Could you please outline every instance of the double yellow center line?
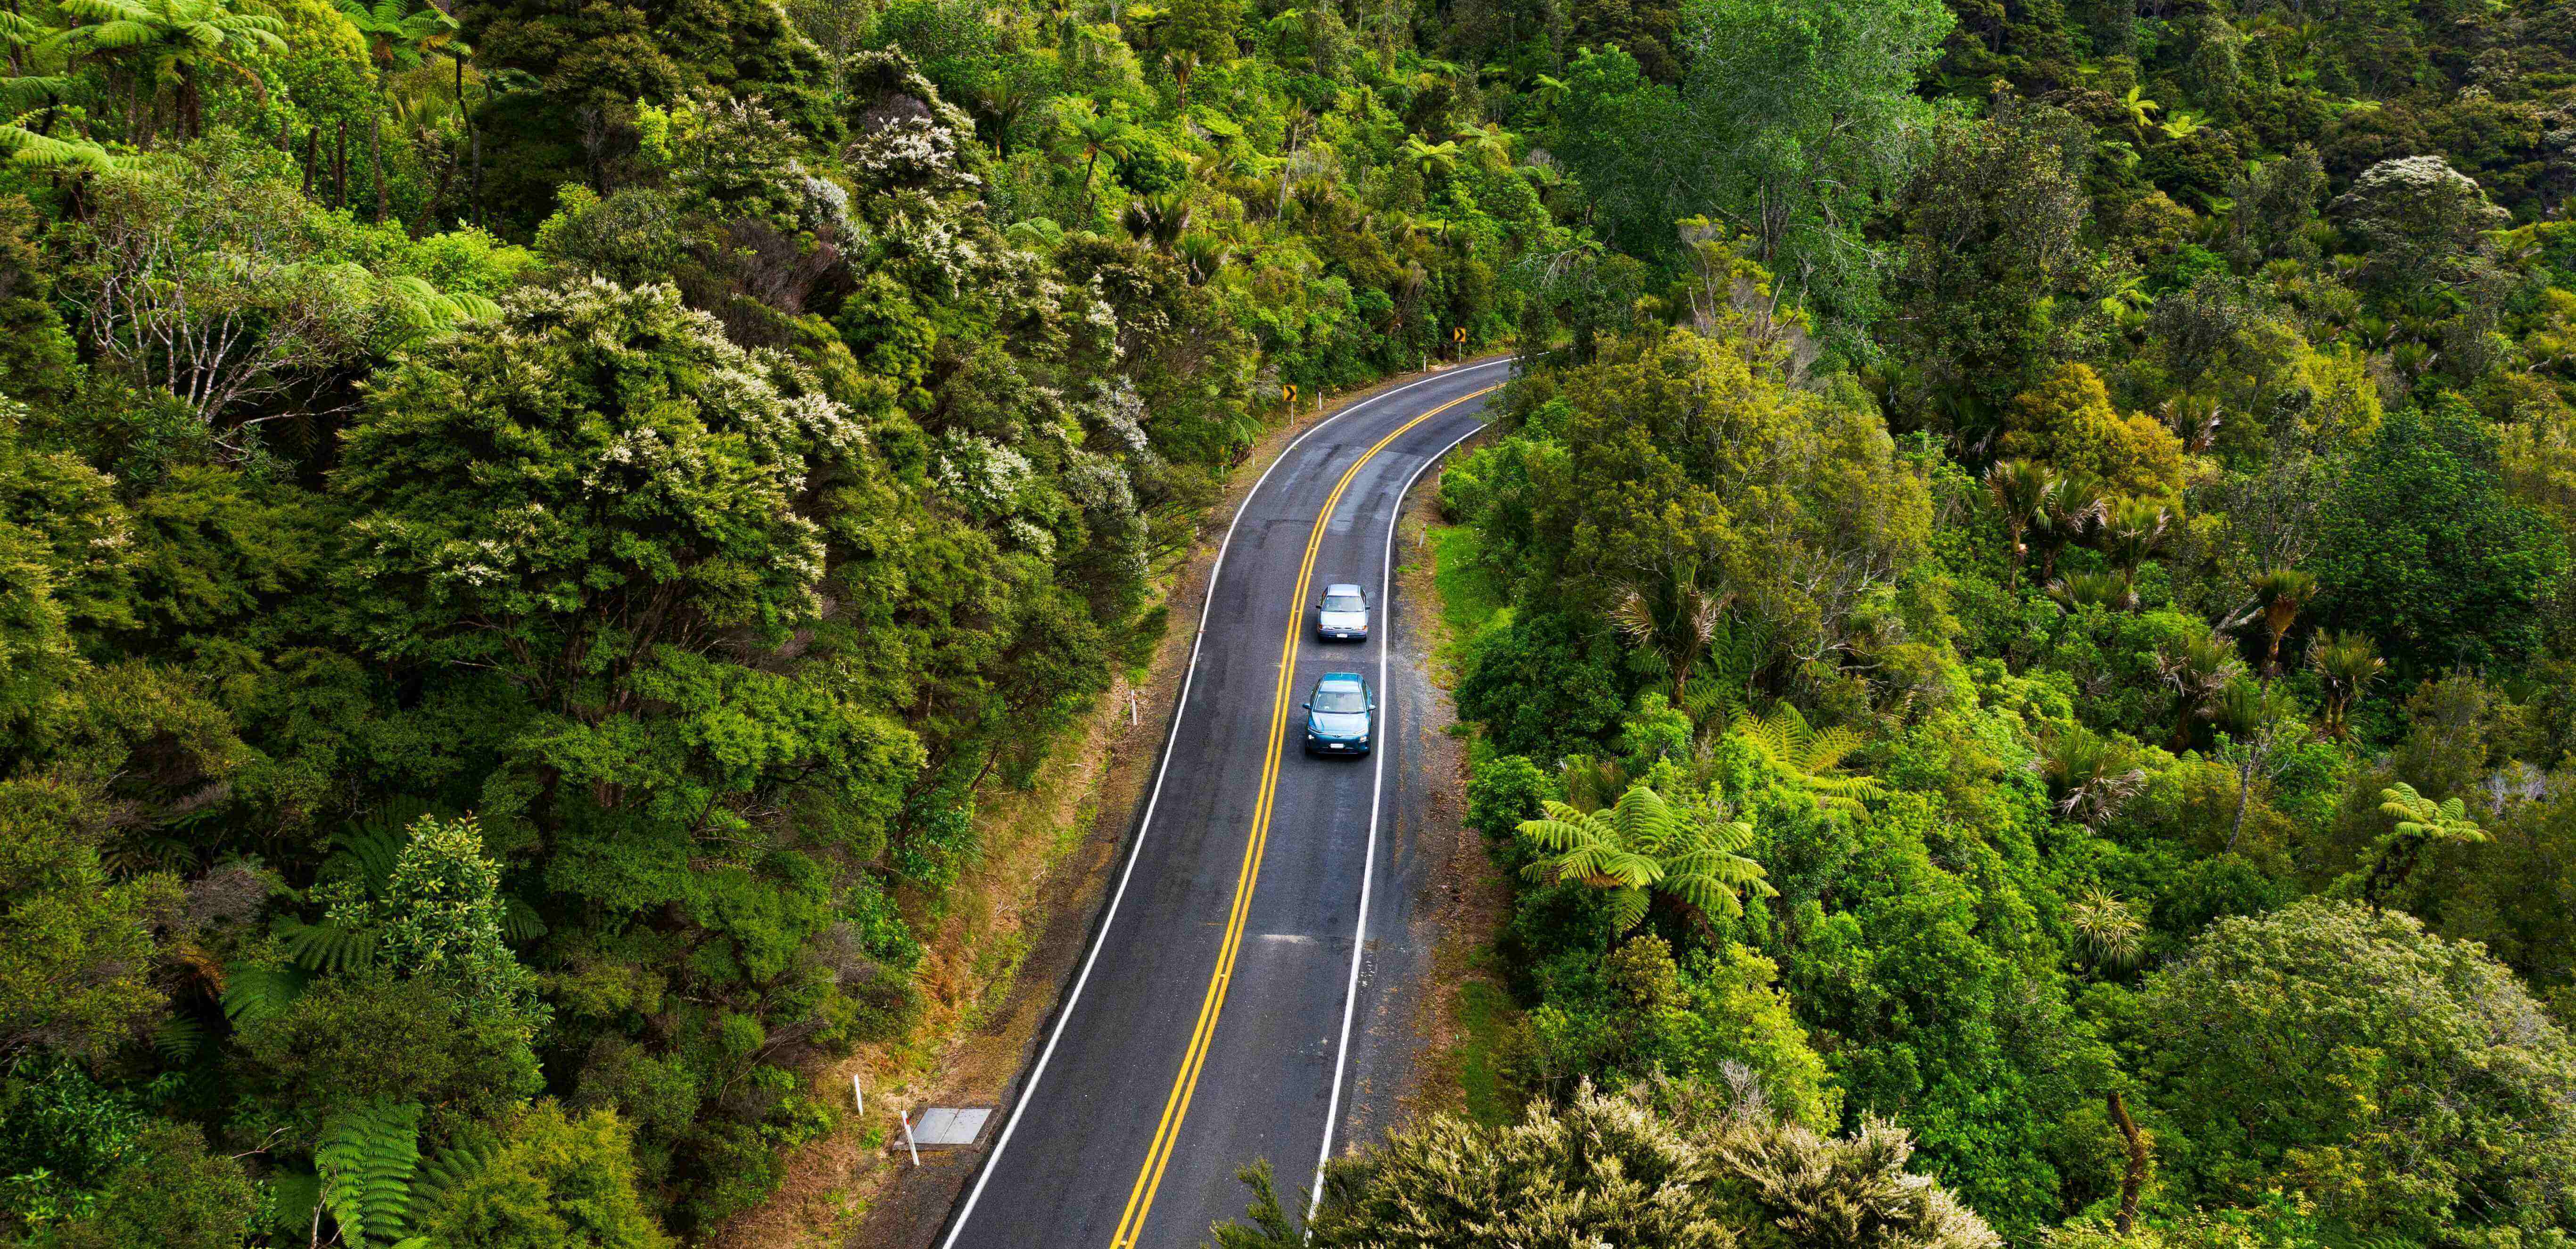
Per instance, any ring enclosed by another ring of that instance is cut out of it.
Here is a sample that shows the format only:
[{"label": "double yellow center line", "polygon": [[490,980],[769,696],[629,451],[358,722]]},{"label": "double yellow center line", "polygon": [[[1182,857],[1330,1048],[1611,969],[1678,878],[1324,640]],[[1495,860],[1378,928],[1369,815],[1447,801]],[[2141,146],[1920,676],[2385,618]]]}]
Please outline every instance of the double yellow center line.
[{"label": "double yellow center line", "polygon": [[1281,653],[1265,759],[1252,822],[1223,939],[1194,1030],[1153,1139],[1112,1240],[1112,1249],[1130,1249],[1139,1243],[1144,1223],[1178,1138],[1225,999],[1259,873],[1283,756],[1297,650],[1306,621],[1305,606],[1316,560],[1332,513],[1360,470],[1392,442],[1429,419],[1498,388],[1488,386],[1420,414],[1369,447],[1340,478],[1318,513],[1301,561]]}]

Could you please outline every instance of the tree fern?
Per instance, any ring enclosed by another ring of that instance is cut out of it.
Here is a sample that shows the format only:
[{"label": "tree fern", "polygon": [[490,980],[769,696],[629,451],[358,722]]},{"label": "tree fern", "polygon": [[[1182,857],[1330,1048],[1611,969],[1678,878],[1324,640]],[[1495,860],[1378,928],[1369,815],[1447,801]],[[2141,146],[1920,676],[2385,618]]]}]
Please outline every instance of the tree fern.
[{"label": "tree fern", "polygon": [[30,169],[49,171],[78,169],[96,173],[109,171],[116,167],[116,159],[100,145],[83,140],[62,138],[41,133],[26,124],[32,114],[23,114],[0,124],[0,153],[5,153],[10,162]]},{"label": "tree fern", "polygon": [[2464,802],[2455,796],[2438,804],[2418,792],[2411,784],[2402,782],[2382,790],[2381,813],[2395,821],[2392,831],[2380,835],[2364,856],[2374,861],[2361,883],[2361,896],[2374,914],[2379,913],[2388,897],[2405,881],[2429,846],[2446,843],[2472,844],[2487,841],[2489,836],[2467,817]]},{"label": "tree fern", "polygon": [[339,1227],[343,1241],[354,1248],[399,1240],[412,1196],[412,1182],[419,1165],[418,1137],[419,1103],[398,1104],[368,1103],[342,1111],[325,1122],[314,1157],[321,1180],[321,1203]]},{"label": "tree fern", "polygon": [[1644,920],[1654,892],[1664,893],[1701,913],[1741,914],[1741,895],[1776,896],[1758,863],[1740,854],[1754,842],[1753,829],[1745,823],[1708,821],[1673,806],[1651,787],[1631,786],[1608,811],[1582,811],[1561,802],[1547,801],[1543,818],[1522,822],[1518,831],[1548,855],[1526,869],[1531,879],[1579,882],[1611,892],[1611,915],[1617,930],[1623,932]]},{"label": "tree fern", "polygon": [[1704,734],[1723,729],[1745,711],[1753,682],[1761,666],[1765,646],[1756,627],[1738,621],[1722,624],[1710,637],[1700,671],[1685,691],[1682,707]]},{"label": "tree fern", "polygon": [[1734,735],[1766,757],[1794,783],[1828,807],[1861,813],[1863,800],[1883,796],[1885,788],[1872,778],[1841,774],[1837,770],[1848,756],[1867,743],[1865,737],[1847,725],[1815,730],[1795,708],[1783,705],[1767,716],[1742,719],[1734,728]]}]

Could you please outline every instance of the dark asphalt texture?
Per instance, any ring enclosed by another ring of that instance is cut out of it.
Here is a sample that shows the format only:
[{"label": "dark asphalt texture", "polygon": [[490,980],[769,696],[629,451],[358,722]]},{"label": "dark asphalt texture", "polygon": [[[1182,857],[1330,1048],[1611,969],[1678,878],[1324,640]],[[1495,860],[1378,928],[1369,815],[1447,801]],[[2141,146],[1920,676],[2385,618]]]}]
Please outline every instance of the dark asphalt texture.
[{"label": "dark asphalt texture", "polygon": [[[1418,607],[1381,588],[1401,491],[1419,468],[1480,426],[1487,395],[1458,404],[1399,436],[1358,471],[1328,520],[1303,603],[1292,600],[1316,514],[1353,461],[1408,420],[1508,378],[1506,358],[1454,369],[1339,412],[1290,448],[1243,505],[1214,580],[1178,723],[1095,947],[1034,1068],[1013,1092],[1020,1104],[940,1241],[944,1249],[1110,1245],[1151,1148],[1216,967],[1255,811],[1274,707],[1279,657],[1292,612],[1301,624],[1271,823],[1234,970],[1203,1066],[1139,1237],[1116,1249],[1174,1249],[1206,1243],[1211,1223],[1241,1217],[1249,1195],[1235,1173],[1258,1158],[1271,1161],[1284,1203],[1302,1211],[1332,1102],[1377,769],[1372,760],[1305,757],[1297,707],[1323,671],[1361,671],[1380,695],[1375,741],[1385,758],[1381,821],[1391,821],[1424,773],[1407,765],[1411,722],[1429,685],[1398,671],[1380,680],[1380,652],[1394,619]],[[1370,641],[1326,644],[1312,637],[1315,601],[1332,581],[1360,582],[1374,600]],[[1368,927],[1371,935],[1405,932],[1417,890],[1389,887],[1391,838],[1382,822]],[[1352,1072],[1379,1062],[1365,1026],[1353,1036]],[[1375,985],[1363,981],[1358,1012],[1365,1023]]]}]

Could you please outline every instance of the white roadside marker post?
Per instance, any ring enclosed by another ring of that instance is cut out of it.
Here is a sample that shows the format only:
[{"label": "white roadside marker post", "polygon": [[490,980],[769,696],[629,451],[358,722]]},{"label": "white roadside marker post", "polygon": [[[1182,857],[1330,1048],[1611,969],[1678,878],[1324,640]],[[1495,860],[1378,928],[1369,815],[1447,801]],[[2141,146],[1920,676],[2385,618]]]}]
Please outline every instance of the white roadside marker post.
[{"label": "white roadside marker post", "polygon": [[862,1082],[863,1076],[861,1072],[853,1071],[851,1078],[853,1090],[855,1112],[864,1114],[864,1094]]},{"label": "white roadside marker post", "polygon": [[899,1120],[902,1125],[908,1149],[913,1164],[916,1168],[920,1165],[918,1154],[917,1145],[912,1128],[908,1118],[908,1112],[899,1112]]}]

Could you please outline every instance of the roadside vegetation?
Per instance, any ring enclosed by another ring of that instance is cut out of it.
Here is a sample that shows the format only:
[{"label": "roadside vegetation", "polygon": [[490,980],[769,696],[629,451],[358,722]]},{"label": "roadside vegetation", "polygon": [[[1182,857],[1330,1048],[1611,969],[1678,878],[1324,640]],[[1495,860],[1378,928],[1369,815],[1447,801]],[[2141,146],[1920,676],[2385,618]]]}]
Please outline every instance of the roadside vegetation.
[{"label": "roadside vegetation", "polygon": [[[648,1246],[697,1242],[772,1197],[790,1152],[836,1125],[809,1073],[922,1024],[924,948],[951,924],[995,794],[1037,785],[1049,752],[1160,630],[1155,587],[1238,462],[1297,397],[1511,342],[1524,353],[1495,436],[1440,483],[1458,710],[1475,727],[1468,815],[1518,889],[1495,961],[1511,1001],[1474,1119],[1431,1117],[1336,1170],[1315,1236],[1338,1243],[2555,1246],[2576,1229],[2576,893],[2569,525],[2576,524],[2576,10],[2564,1],[2134,4],[1906,0],[1109,0],[649,0],[575,7],[510,0],[39,0],[9,10],[0,158],[0,1241],[49,1246]],[[1284,1244],[1304,1203],[1283,1193],[1237,1235]],[[962,973],[1003,978],[1026,951],[1000,943]]]},{"label": "roadside vegetation", "polygon": [[[1319,12],[1302,24],[1226,2],[1053,11],[932,3],[609,7],[68,0],[15,10],[0,153],[0,889],[0,1240],[51,1245],[655,1245],[701,1239],[771,1196],[788,1155],[837,1122],[808,1072],[924,1023],[925,974],[1004,981],[1026,950],[1004,941],[940,969],[923,952],[950,923],[994,795],[1034,784],[1051,747],[1161,633],[1154,578],[1195,543],[1200,514],[1287,404],[1506,336],[1522,298],[1504,279],[1523,253],[1566,245],[1525,146],[1487,121],[1473,78]],[[989,1003],[999,991],[943,983],[945,1000]]]},{"label": "roadside vegetation", "polygon": [[[1567,260],[1524,310],[1524,361],[1493,440],[1445,472],[1443,557],[1461,716],[1476,727],[1468,817],[1520,888],[1498,949],[1520,1016],[1503,1067],[1566,1190],[1497,1181],[1477,1161],[1523,1139],[1445,1116],[1335,1168],[1315,1238],[1464,1245],[1582,1225],[1623,1244],[1938,1244],[1979,1233],[1861,1217],[1877,1179],[1839,1171],[1833,1230],[1731,1203],[1738,1179],[1669,1151],[1621,1163],[1638,1186],[1582,1190],[1588,1162],[1648,1140],[1601,1144],[1603,1098],[1690,1134],[1664,1091],[1680,1085],[1817,1133],[1886,1132],[1893,1152],[2011,1243],[2326,1246],[2554,1244],[2576,1226],[2576,969],[2565,948],[2570,518],[2559,493],[2572,410],[2556,337],[2576,284],[2563,15],[2555,7],[2175,8],[1697,0],[1589,47],[1516,43],[1565,88],[1546,146],[1582,186],[1603,251]],[[1261,1205],[1243,1243],[1282,1243],[1292,1223]]]}]

